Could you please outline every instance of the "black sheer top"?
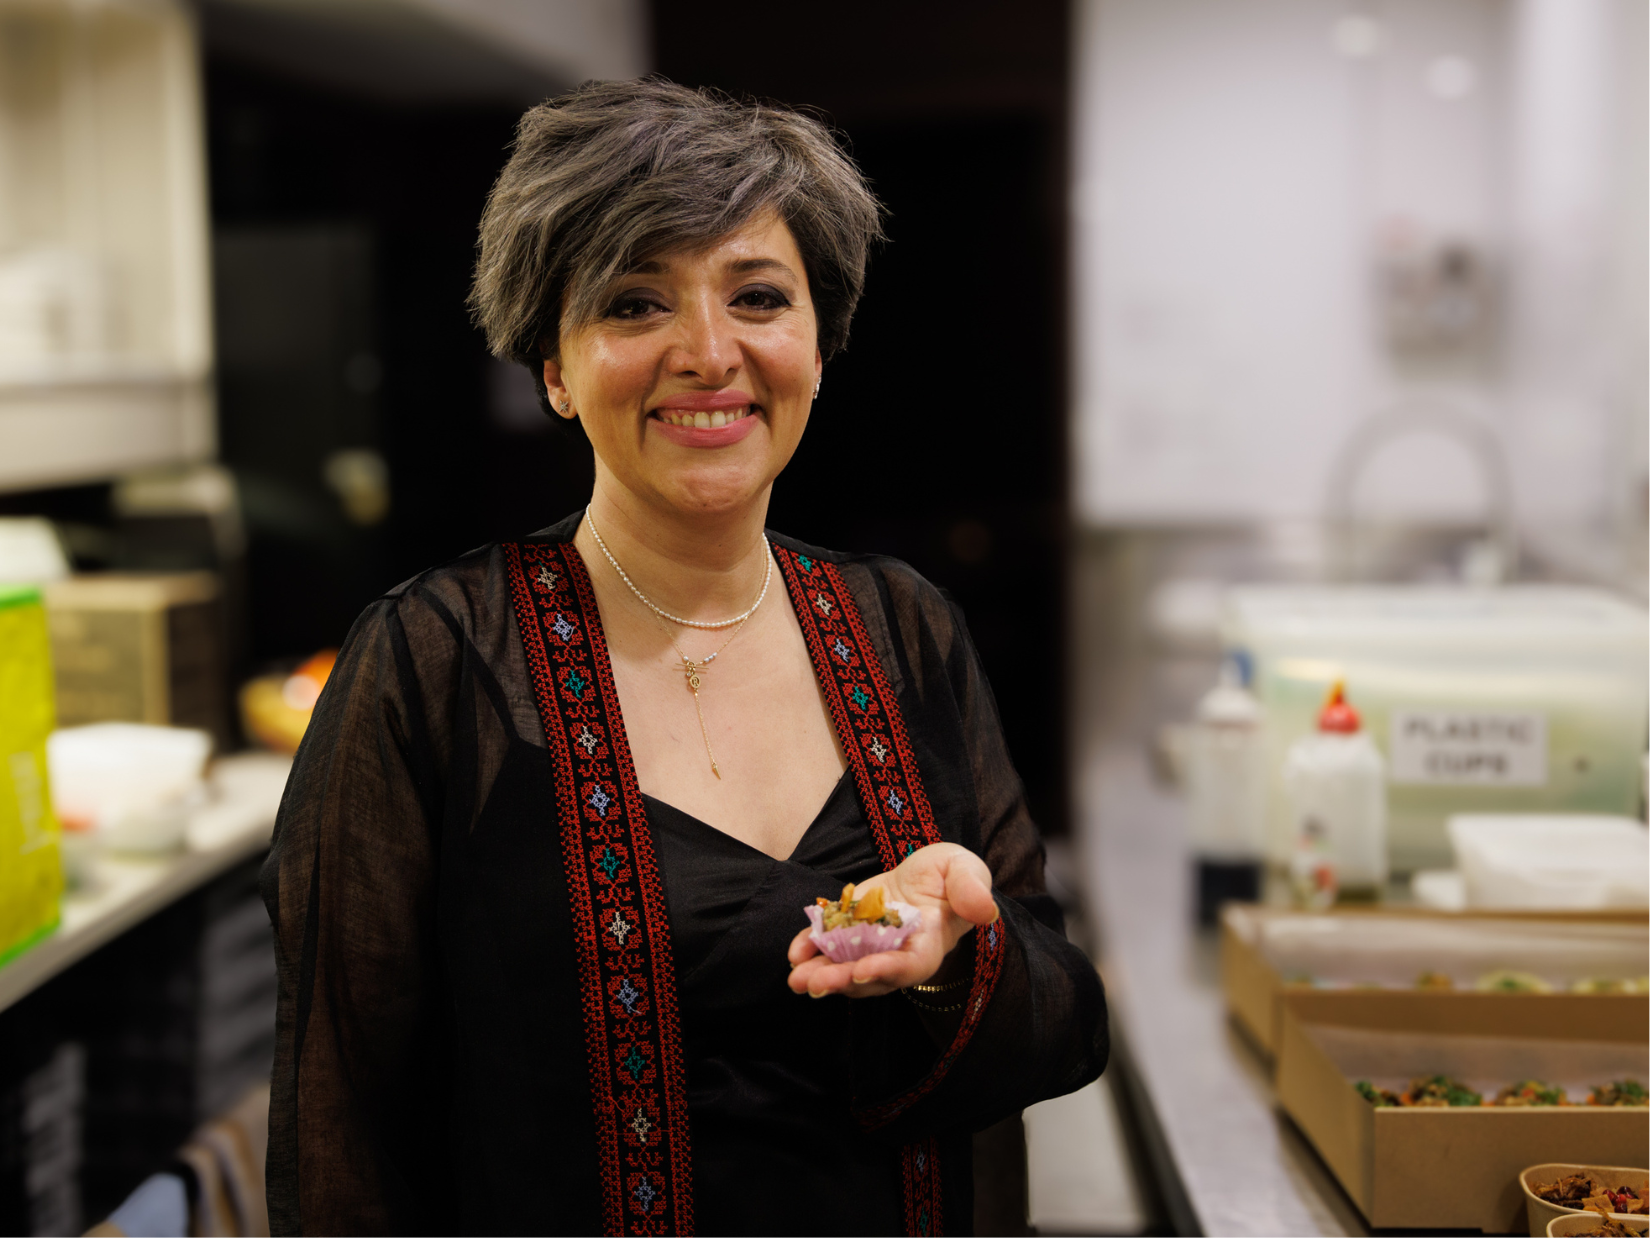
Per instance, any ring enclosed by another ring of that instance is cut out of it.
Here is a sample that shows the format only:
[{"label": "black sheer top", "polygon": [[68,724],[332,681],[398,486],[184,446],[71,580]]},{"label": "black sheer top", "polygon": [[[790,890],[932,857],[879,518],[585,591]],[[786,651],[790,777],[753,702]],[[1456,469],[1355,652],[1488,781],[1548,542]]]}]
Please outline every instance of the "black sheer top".
[{"label": "black sheer top", "polygon": [[[900,1199],[893,1158],[844,1119],[851,1103],[850,1020],[846,1002],[801,1000],[786,987],[786,947],[804,922],[800,910],[819,896],[836,897],[844,883],[874,876],[881,868],[851,777],[845,773],[789,858],[780,861],[651,796],[644,798],[666,885],[678,977],[695,1156],[695,1213],[701,1232],[709,1234],[771,1234],[775,1217],[787,1217],[787,1233],[880,1234],[899,1232]],[[798,1187],[827,1170],[840,1188],[814,1197],[806,1210],[797,1211]]]},{"label": "black sheer top", "polygon": [[[555,816],[553,774],[500,546],[487,546],[406,582],[372,605],[352,627],[294,764],[262,883],[275,931],[280,984],[267,1179],[273,1233],[599,1233],[598,1156],[572,913]],[[909,567],[888,558],[835,554],[772,535],[773,542],[837,567],[896,697],[939,833],[985,858],[1002,915],[1002,959],[990,1002],[965,1043],[941,1050],[903,997],[810,1000],[787,991],[785,950],[806,904],[880,868],[850,780],[840,783],[790,859],[777,862],[654,799],[646,807],[657,842],[680,983],[697,1226],[700,1232],[901,1232],[893,1175],[901,1146],[938,1140],[947,1232],[966,1233],[972,1217],[971,1134],[1036,1101],[1078,1088],[1100,1073],[1108,1049],[1103,995],[1092,964],[1064,938],[1059,911],[1044,889],[1042,852],[978,659],[956,606]],[[573,517],[526,540],[567,543],[577,528]],[[1045,672],[1032,653],[1014,673]]]}]

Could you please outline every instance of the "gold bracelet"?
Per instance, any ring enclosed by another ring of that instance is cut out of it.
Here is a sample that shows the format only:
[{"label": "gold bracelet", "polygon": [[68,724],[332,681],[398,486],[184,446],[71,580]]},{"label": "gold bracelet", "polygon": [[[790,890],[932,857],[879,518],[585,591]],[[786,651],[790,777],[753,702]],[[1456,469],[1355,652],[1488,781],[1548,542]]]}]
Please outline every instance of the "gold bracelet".
[{"label": "gold bracelet", "polygon": [[908,987],[913,990],[926,993],[942,992],[967,986],[972,982],[969,978],[945,984],[937,985],[916,984]]},{"label": "gold bracelet", "polygon": [[932,1013],[950,1013],[962,1010],[967,1003],[965,1002],[954,1005],[940,1007],[928,1005],[918,1001],[910,995],[909,990],[900,990],[911,1004],[920,1010]]}]

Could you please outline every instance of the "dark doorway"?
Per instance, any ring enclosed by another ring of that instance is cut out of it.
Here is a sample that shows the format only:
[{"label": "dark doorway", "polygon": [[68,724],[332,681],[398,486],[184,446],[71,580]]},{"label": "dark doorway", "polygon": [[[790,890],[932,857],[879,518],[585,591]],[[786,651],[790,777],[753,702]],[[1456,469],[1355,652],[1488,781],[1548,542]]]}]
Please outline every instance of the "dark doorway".
[{"label": "dark doorway", "polygon": [[774,493],[772,526],[827,547],[895,554],[953,593],[967,617],[994,687],[1008,738],[1038,822],[1048,834],[1067,831],[1065,726],[1066,350],[1065,222],[1068,5],[1063,0],[790,6],[735,0],[714,10],[657,0],[653,10],[657,68],[675,81],[819,108],[842,131],[889,212],[890,243],[876,255],[848,350],[831,363],[807,439]]}]

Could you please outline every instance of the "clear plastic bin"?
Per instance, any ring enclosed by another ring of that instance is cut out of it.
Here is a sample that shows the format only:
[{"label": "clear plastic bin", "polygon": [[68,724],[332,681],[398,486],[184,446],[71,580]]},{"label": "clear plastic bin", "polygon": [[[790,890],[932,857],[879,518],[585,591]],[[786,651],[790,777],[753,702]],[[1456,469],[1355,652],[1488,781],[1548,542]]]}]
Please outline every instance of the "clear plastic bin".
[{"label": "clear plastic bin", "polygon": [[1645,610],[1596,589],[1533,585],[1483,589],[1455,587],[1239,587],[1229,592],[1222,636],[1229,654],[1252,662],[1254,691],[1265,712],[1272,781],[1268,854],[1274,864],[1288,863],[1290,832],[1279,778],[1289,744],[1309,731],[1329,685],[1343,678],[1388,766],[1388,837],[1394,869],[1404,872],[1450,864],[1446,819],[1462,813],[1591,813],[1631,816],[1640,812],[1646,731],[1647,625]]}]

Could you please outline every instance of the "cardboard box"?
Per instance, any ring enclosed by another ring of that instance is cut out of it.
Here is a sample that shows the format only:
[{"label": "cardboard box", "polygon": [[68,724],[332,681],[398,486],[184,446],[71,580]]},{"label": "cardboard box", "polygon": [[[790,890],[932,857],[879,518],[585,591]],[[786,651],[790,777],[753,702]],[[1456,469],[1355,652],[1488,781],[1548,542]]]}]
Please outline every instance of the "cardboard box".
[{"label": "cardboard box", "polygon": [[1650,1116],[1644,1108],[1605,1109],[1581,1105],[1547,1108],[1374,1108],[1354,1088],[1360,1078],[1391,1088],[1416,1075],[1449,1074],[1492,1097],[1499,1087],[1526,1077],[1543,1078],[1584,1099],[1588,1086],[1629,1075],[1644,1079],[1650,1064],[1650,1002],[1567,995],[1536,999],[1521,995],[1459,994],[1444,1002],[1427,993],[1291,992],[1283,998],[1276,1080],[1279,1102],[1310,1140],[1372,1227],[1480,1229],[1492,1233],[1523,1232],[1527,1219],[1518,1174],[1533,1163],[1568,1161],[1607,1165],[1644,1165],[1650,1157]]},{"label": "cardboard box", "polygon": [[79,576],[51,583],[44,589],[56,680],[58,724],[65,727],[101,721],[125,721],[204,728],[224,747],[229,736],[223,623],[217,577],[207,572],[136,574],[114,573]]},{"label": "cardboard box", "polygon": [[[1222,990],[1228,1010],[1263,1055],[1274,1055],[1278,1046],[1281,1002],[1286,993],[1319,991],[1317,986],[1379,985],[1382,992],[1410,993],[1420,972],[1430,970],[1453,974],[1456,990],[1426,995],[1446,1001],[1460,996],[1487,970],[1510,969],[1531,972],[1564,987],[1584,977],[1641,978],[1650,972],[1650,914],[1642,911],[1496,913],[1395,909],[1349,908],[1316,913],[1233,903],[1222,911],[1220,953]],[[1643,1004],[1644,997],[1618,996],[1588,999]],[[1313,973],[1311,983],[1294,979],[1303,972]]]}]

